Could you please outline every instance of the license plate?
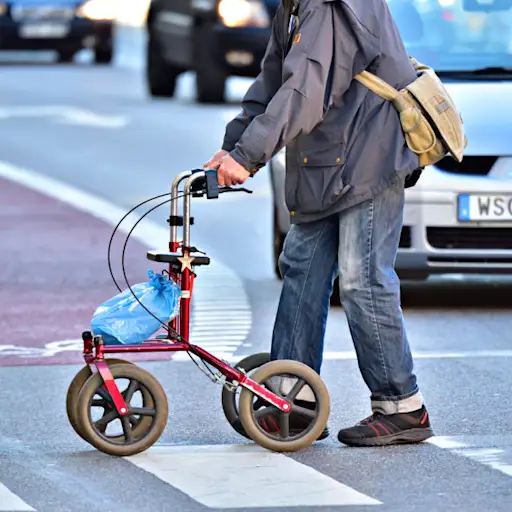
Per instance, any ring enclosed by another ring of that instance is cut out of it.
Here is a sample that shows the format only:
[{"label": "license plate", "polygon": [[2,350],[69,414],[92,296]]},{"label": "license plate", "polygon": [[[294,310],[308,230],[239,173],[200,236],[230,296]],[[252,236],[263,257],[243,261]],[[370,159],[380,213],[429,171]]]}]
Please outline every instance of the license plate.
[{"label": "license plate", "polygon": [[467,194],[462,194],[458,196],[458,219],[463,222],[472,221],[512,221],[512,195],[489,195]]},{"label": "license plate", "polygon": [[66,36],[69,32],[69,27],[67,24],[57,23],[31,23],[22,25],[20,29],[20,36],[24,38],[61,38]]}]

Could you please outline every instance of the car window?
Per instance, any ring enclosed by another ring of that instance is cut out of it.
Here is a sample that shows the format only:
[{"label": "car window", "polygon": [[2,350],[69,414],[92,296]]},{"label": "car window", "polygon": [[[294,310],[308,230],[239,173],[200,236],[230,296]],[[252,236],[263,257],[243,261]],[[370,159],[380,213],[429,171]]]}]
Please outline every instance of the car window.
[{"label": "car window", "polygon": [[470,71],[493,68],[508,68],[512,71],[512,0],[387,0],[388,6],[399,29],[409,54],[430,65],[438,71]]}]

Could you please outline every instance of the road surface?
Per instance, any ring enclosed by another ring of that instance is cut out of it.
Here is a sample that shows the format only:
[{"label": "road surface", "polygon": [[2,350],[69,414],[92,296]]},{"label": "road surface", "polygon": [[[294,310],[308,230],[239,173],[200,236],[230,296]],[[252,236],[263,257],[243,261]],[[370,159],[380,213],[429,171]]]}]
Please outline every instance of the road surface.
[{"label": "road surface", "polygon": [[[287,456],[268,453],[248,443],[228,427],[220,407],[220,391],[188,361],[179,358],[151,361],[146,357],[139,363],[159,379],[169,396],[169,421],[159,444],[140,456],[122,460],[104,456],[77,437],[67,422],[64,405],[67,386],[81,366],[79,338],[97,304],[116,293],[107,271],[106,248],[112,227],[129,208],[154,195],[165,193],[177,172],[200,166],[219,147],[225,123],[239,110],[237,105],[248,81],[232,81],[230,105],[205,107],[194,105],[190,76],[184,77],[176,101],[151,101],[145,96],[137,50],[127,42],[115,67],[95,69],[84,61],[72,67],[22,62],[2,66],[0,109],[0,218],[1,248],[0,325],[3,335],[0,345],[0,511],[75,512],[248,510],[259,511],[450,511],[512,511],[512,371],[512,283],[507,279],[448,278],[404,288],[403,305],[419,378],[437,436],[422,446],[375,449],[345,449],[336,440],[336,431],[369,415],[368,393],[359,374],[342,309],[333,308],[329,319],[323,377],[331,393],[332,411],[329,423],[334,435],[303,452]],[[212,266],[199,272],[193,318],[193,339],[232,362],[268,348],[280,289],[271,260],[271,193],[267,174],[263,170],[251,183],[254,195],[235,194],[194,204],[193,243],[214,258]],[[144,258],[147,247],[166,246],[166,209],[158,209],[128,245],[127,265],[130,282],[139,282],[152,265]],[[114,260],[119,275],[119,243]]]}]

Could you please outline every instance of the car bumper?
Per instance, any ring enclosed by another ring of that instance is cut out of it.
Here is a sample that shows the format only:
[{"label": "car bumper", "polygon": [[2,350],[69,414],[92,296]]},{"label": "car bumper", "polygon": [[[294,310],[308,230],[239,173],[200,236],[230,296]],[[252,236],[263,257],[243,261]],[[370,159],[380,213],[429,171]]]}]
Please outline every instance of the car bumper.
[{"label": "car bumper", "polygon": [[217,39],[218,57],[219,64],[223,66],[230,74],[235,75],[249,77],[255,77],[259,74],[261,67],[261,62],[264,56],[270,36],[270,29],[247,27],[249,28],[230,28],[218,23],[214,30]]},{"label": "car bumper", "polygon": [[449,191],[416,191],[412,189],[408,194],[404,214],[404,228],[402,234],[401,244],[395,265],[397,270],[419,271],[430,274],[463,273],[494,274],[512,274],[512,222],[459,222],[457,212],[457,194]]},{"label": "car bumper", "polygon": [[[42,50],[81,49],[87,47],[104,47],[112,44],[113,26],[113,21],[98,21],[79,19],[68,21],[42,22],[32,24],[32,32],[25,32],[28,25],[8,19],[0,19],[0,50]],[[58,34],[52,31],[59,31]]]}]

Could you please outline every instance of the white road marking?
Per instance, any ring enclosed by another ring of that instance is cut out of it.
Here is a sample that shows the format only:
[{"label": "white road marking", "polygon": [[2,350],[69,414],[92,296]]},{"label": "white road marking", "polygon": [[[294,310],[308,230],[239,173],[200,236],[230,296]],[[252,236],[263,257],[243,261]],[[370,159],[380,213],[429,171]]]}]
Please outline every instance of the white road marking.
[{"label": "white road marking", "polygon": [[[460,350],[462,351],[413,351],[412,354],[414,359],[466,359],[464,358],[501,357],[508,358],[512,357],[512,350],[474,350],[466,351]],[[327,352],[324,353],[324,360],[356,360],[356,353],[353,351]],[[245,356],[239,355],[240,359]]]},{"label": "white road marking", "polygon": [[[242,281],[230,268],[221,264],[213,257],[208,269],[198,269],[193,293],[190,343],[200,344],[201,339],[222,343],[226,341],[238,342],[238,346],[233,345],[229,354],[233,354],[246,339],[252,327],[252,310]],[[75,208],[91,215],[113,226],[117,224],[127,211],[99,197],[39,173],[0,161],[0,176],[65,203]],[[150,249],[161,248],[167,252],[169,230],[146,218],[141,221],[131,236]],[[141,216],[133,212],[121,224],[119,231],[126,235]],[[45,346],[45,351],[61,350],[58,346],[65,346],[67,350],[75,350],[67,346],[70,340],[52,342],[54,345]],[[201,323],[200,332],[196,331],[196,319],[204,321],[212,319],[209,332],[203,330],[205,323]],[[5,351],[0,344],[0,355],[11,355],[8,350],[13,350],[12,346]],[[214,301],[211,292],[212,288],[217,291]],[[229,326],[229,335],[226,336],[226,326]],[[237,307],[233,309],[233,303],[237,303]],[[207,272],[211,267],[212,275]],[[84,326],[85,331],[89,326]]]},{"label": "white road marking", "polygon": [[[223,329],[223,323],[211,326],[212,330],[219,329],[219,335],[199,329],[191,337],[192,342],[200,346],[214,355],[231,363],[236,362],[255,353],[233,354],[240,346],[249,347],[253,346],[240,341],[240,335],[234,331]],[[80,339],[58,341],[47,343],[42,347],[31,347],[7,344],[0,346],[0,356],[39,357],[51,357],[66,351],[82,352],[83,343]],[[440,352],[412,352],[413,358],[418,359],[478,359],[483,357],[494,358],[512,358],[512,350],[484,350],[480,351]],[[356,361],[356,352],[348,351],[344,352],[326,352],[323,360],[345,360]],[[183,353],[175,352],[171,358],[176,361],[190,361],[189,357]],[[244,323],[240,328],[246,327],[251,328]],[[258,352],[265,352],[264,348],[260,348]]]},{"label": "white road marking", "polygon": [[35,509],[31,507],[15,494],[11,491],[4,485],[0,481],[0,511],[18,512],[31,511],[35,511]]},{"label": "white road marking", "polygon": [[142,454],[127,458],[130,462],[183,492],[206,507],[223,509],[228,508],[257,508],[378,505],[382,503],[368,496],[284,455],[270,452],[254,445],[219,445],[217,446],[166,446],[154,447]]},{"label": "white road marking", "polygon": [[[491,446],[481,446],[480,437],[467,436],[455,437],[445,437],[439,436],[427,440],[427,442],[450,452],[476,461],[495,470],[512,477],[512,448],[509,446],[507,450]],[[503,459],[507,457],[508,461]]]},{"label": "white road marking", "polygon": [[55,105],[44,106],[0,106],[0,119],[6,119],[24,117],[47,117],[55,121],[63,124],[74,125],[91,126],[101,128],[122,128],[128,124],[128,119],[124,116],[111,116],[99,114],[84,109],[71,106]]},{"label": "white road marking", "polygon": [[[448,351],[444,352],[412,351],[412,355],[414,359],[467,359],[487,357],[490,358],[512,358],[512,350],[474,350],[472,351]],[[324,360],[358,360],[355,351],[343,351],[335,352],[325,351],[323,357]],[[243,359],[251,354],[237,354],[237,360]]]}]

